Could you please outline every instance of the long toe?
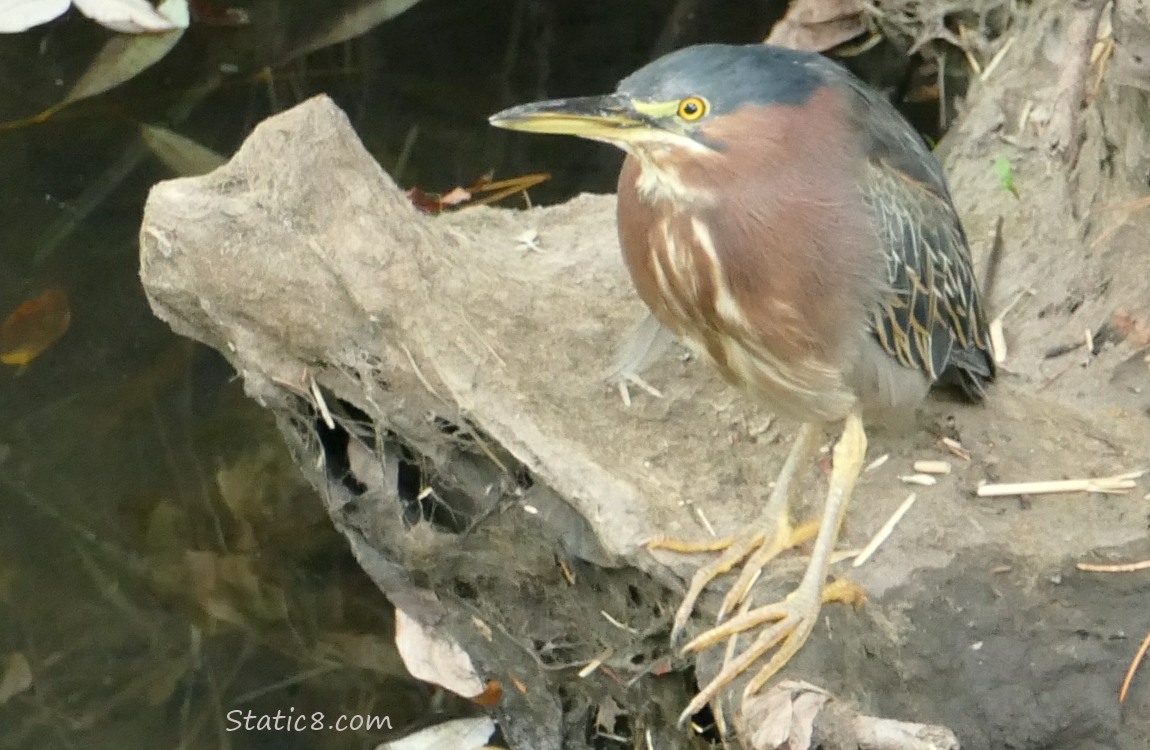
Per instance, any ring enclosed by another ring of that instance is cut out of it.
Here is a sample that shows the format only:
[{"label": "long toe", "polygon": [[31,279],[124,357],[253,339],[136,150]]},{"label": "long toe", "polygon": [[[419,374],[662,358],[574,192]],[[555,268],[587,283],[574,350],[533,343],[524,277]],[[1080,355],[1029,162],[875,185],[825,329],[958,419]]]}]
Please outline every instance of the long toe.
[{"label": "long toe", "polygon": [[765,567],[785,551],[799,547],[815,537],[822,521],[816,519],[794,527],[784,520],[773,535],[769,535],[747,561],[735,583],[725,596],[717,620],[722,621],[744,601]]},{"label": "long toe", "polygon": [[[747,558],[755,548],[762,544],[764,536],[761,532],[750,535],[725,540],[725,546],[713,548],[724,551],[719,557],[710,563],[699,568],[694,574],[688,589],[676,613],[671,629],[671,643],[674,648],[681,640],[687,624],[699,597],[711,582],[735,568]],[[681,550],[691,544],[683,542],[670,542],[663,540],[649,547]]]}]

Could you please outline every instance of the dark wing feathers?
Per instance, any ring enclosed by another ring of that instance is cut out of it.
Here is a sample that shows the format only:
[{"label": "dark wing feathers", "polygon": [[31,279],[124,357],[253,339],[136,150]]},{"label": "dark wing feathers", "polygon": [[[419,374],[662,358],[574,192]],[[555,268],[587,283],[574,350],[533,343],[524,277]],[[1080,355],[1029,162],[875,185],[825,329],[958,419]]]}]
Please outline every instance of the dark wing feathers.
[{"label": "dark wing feathers", "polygon": [[985,383],[996,377],[987,326],[970,257],[967,239],[950,197],[942,167],[922,139],[886,100],[829,60],[822,58],[813,62],[829,84],[853,99],[849,108],[868,159],[862,179],[863,194],[886,257],[889,287],[871,313],[871,329],[883,348],[903,365],[925,371],[932,381],[953,380],[973,399],[982,399]]}]

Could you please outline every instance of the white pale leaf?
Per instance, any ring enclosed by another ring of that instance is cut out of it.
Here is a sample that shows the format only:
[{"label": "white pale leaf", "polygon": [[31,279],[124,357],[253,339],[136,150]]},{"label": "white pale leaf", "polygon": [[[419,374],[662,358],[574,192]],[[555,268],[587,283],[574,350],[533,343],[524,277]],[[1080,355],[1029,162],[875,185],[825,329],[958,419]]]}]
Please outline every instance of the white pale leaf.
[{"label": "white pale leaf", "polygon": [[495,722],[488,717],[481,717],[456,719],[426,728],[399,740],[384,743],[377,746],[376,750],[476,750],[482,748],[495,731]]},{"label": "white pale leaf", "polygon": [[63,14],[70,6],[72,0],[0,0],[0,33],[19,33],[35,26],[52,20]]},{"label": "white pale leaf", "polygon": [[178,28],[167,33],[157,34],[125,35],[114,36],[109,39],[85,72],[73,86],[64,99],[65,104],[97,95],[113,88],[131,79],[164,57],[178,42],[184,30]]},{"label": "white pale leaf", "polygon": [[469,698],[482,694],[487,686],[476,672],[469,656],[455,641],[424,626],[397,607],[396,612],[396,646],[409,672],[418,679],[438,685],[465,698]]},{"label": "white pale leaf", "polygon": [[189,0],[163,0],[156,8],[157,12],[169,20],[179,29],[185,29],[189,26],[190,22]]},{"label": "white pale leaf", "polygon": [[104,26],[119,32],[136,34],[166,32],[179,28],[172,19],[162,14],[146,0],[73,0],[77,8],[85,15]]}]

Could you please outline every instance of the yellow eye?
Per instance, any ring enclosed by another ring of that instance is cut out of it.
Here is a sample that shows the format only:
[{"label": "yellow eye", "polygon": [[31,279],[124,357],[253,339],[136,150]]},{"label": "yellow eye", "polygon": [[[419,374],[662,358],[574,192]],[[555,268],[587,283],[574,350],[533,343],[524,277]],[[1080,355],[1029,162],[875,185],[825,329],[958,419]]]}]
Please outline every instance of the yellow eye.
[{"label": "yellow eye", "polygon": [[683,99],[679,104],[678,109],[678,116],[687,121],[695,121],[700,119],[706,114],[708,107],[707,102],[700,97],[694,96]]}]

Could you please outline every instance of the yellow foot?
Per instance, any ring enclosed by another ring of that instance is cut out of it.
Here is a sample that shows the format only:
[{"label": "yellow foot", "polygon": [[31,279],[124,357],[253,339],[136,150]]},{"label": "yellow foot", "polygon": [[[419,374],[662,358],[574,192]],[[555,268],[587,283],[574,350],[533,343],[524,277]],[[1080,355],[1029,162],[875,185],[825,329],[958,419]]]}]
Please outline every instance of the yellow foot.
[{"label": "yellow foot", "polygon": [[696,652],[765,623],[773,623],[761,633],[749,647],[732,660],[726,662],[718,675],[709,682],[683,711],[679,718],[680,726],[716,697],[725,687],[773,648],[778,647],[768,662],[747,685],[743,696],[754,694],[792,658],[805,643],[817,622],[822,603],[836,601],[857,606],[865,602],[865,593],[853,583],[840,579],[826,585],[810,586],[804,583],[781,602],[753,609],[738,615],[695,638],[684,647],[683,652]]},{"label": "yellow foot", "polygon": [[681,553],[723,552],[716,560],[698,569],[693,576],[687,592],[676,614],[671,631],[672,646],[677,644],[693,611],[698,598],[710,583],[745,562],[739,577],[724,598],[718,617],[719,622],[743,601],[765,566],[784,551],[802,545],[817,534],[819,522],[809,522],[794,528],[785,520],[781,522],[773,535],[765,532],[700,542],[665,539],[657,539],[648,543],[648,549],[664,549]]}]

